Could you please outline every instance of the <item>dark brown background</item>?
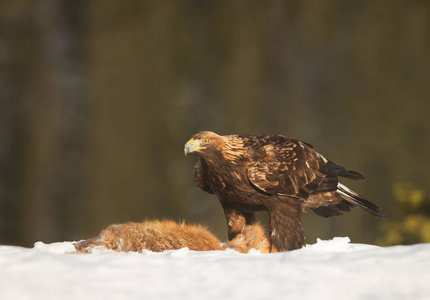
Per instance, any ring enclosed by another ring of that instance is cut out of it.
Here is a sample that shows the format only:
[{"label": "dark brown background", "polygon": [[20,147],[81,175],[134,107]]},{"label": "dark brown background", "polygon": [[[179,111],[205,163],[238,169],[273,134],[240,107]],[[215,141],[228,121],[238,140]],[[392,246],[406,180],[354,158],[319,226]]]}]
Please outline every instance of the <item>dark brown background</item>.
[{"label": "dark brown background", "polygon": [[[202,130],[211,130],[221,134],[242,133],[277,133],[295,137],[313,144],[317,150],[335,162],[366,174],[367,182],[342,181],[382,207],[388,217],[403,214],[393,192],[396,184],[406,183],[424,191],[428,189],[430,130],[430,1],[225,1],[3,0],[0,5],[0,243],[30,246],[36,241],[49,242],[87,238],[95,235],[107,224],[149,218],[173,218],[205,223],[222,239],[226,239],[226,226],[221,208],[216,198],[201,191],[194,185],[192,174],[195,158],[183,156],[183,145],[193,133]],[[350,236],[354,242],[374,242],[381,237],[381,222],[362,211],[356,210],[346,216],[325,220],[311,213],[305,215],[304,225],[309,244],[317,237]]]}]

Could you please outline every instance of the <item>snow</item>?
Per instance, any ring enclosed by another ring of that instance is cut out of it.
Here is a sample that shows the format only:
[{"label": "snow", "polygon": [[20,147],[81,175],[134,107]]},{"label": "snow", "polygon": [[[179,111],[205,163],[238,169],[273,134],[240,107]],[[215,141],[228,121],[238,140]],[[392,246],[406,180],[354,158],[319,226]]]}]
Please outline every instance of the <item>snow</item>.
[{"label": "snow", "polygon": [[199,252],[191,251],[186,248],[158,253],[147,251],[140,253],[115,252],[101,248],[94,248],[91,254],[68,254],[75,251],[72,242],[45,244],[38,241],[32,249],[12,246],[0,246],[0,299],[193,299],[430,299],[430,244],[420,244],[409,246],[396,246],[383,248],[370,245],[350,243],[349,238],[336,238],[328,241],[319,241],[302,249],[283,253],[262,254],[258,251],[242,254],[232,250]]}]

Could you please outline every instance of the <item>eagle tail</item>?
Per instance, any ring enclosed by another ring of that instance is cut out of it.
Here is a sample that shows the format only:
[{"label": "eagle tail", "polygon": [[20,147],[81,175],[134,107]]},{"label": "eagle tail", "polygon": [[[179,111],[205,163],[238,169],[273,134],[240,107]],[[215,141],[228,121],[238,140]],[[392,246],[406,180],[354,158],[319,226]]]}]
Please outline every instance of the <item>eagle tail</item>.
[{"label": "eagle tail", "polygon": [[274,206],[274,209],[269,211],[270,218],[269,225],[270,238],[272,246],[272,252],[281,251],[287,251],[302,248],[305,244],[305,237],[300,219],[301,211],[300,203],[296,199],[290,198],[285,199],[279,199],[278,205]]},{"label": "eagle tail", "polygon": [[381,210],[378,206],[371,202],[367,200],[363,197],[342,184],[338,182],[338,188],[336,192],[337,194],[341,196],[341,198],[349,204],[353,204],[354,206],[358,206],[363,209],[370,213],[372,215],[381,219],[385,219],[385,217]]}]

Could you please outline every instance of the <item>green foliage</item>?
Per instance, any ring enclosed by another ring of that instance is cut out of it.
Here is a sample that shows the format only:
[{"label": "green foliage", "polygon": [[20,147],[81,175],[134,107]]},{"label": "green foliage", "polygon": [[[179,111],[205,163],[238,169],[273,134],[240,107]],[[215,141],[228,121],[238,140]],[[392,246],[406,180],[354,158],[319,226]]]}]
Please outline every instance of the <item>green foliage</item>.
[{"label": "green foliage", "polygon": [[417,188],[412,183],[399,183],[394,186],[394,194],[399,208],[402,213],[401,216],[385,222],[381,226],[386,235],[378,242],[383,245],[389,245],[404,244],[402,245],[421,243],[426,243],[430,242],[430,204],[428,199],[424,190]]}]

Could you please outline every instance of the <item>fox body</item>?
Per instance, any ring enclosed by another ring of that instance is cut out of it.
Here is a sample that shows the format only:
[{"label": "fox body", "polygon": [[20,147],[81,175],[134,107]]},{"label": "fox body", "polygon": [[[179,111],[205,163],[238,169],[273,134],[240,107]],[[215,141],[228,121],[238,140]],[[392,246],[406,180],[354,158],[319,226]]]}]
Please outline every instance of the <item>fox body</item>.
[{"label": "fox body", "polygon": [[233,249],[246,254],[250,249],[254,248],[264,253],[268,253],[270,248],[270,243],[266,236],[265,231],[259,223],[245,226],[241,233],[234,239],[223,246],[218,238],[201,225],[193,225],[166,220],[156,221],[146,221],[138,223],[132,222],[111,225],[102,231],[97,237],[90,239],[81,241],[74,244],[78,253],[89,253],[94,247],[101,246],[116,251],[126,251],[142,252],[142,250],[149,250],[155,252],[160,252],[166,250],[173,250],[187,247],[191,250],[201,251]]}]

